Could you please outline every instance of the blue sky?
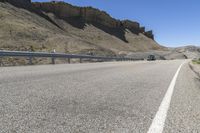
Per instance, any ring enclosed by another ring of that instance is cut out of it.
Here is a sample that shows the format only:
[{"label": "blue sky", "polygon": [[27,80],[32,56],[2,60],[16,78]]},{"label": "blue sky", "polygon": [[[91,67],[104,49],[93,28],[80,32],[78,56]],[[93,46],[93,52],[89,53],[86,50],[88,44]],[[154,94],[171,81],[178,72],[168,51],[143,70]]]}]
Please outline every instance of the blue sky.
[{"label": "blue sky", "polygon": [[[107,12],[113,17],[119,19],[128,19],[138,21],[141,25],[146,27],[148,30],[151,29],[154,31],[155,36],[155,40],[159,43],[163,45],[173,47],[187,45],[195,45],[200,46],[200,0],[66,0],[64,1],[74,5],[85,6],[92,6],[99,9]],[[31,0],[34,1],[49,1],[47,0]]]}]

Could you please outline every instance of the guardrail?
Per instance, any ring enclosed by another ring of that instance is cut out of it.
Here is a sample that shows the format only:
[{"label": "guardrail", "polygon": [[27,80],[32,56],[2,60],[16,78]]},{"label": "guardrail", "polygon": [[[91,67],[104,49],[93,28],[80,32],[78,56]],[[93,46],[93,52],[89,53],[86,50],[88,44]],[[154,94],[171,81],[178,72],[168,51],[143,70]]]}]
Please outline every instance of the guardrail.
[{"label": "guardrail", "polygon": [[28,57],[30,66],[32,63],[33,65],[32,60],[32,59],[36,57],[45,58],[51,58],[52,60],[52,64],[55,64],[55,59],[58,58],[66,58],[68,59],[68,63],[70,63],[70,59],[71,59],[75,58],[80,59],[80,63],[82,63],[82,59],[96,59],[106,61],[110,60],[111,62],[111,60],[120,61],[128,61],[141,60],[143,59],[138,59],[122,57],[107,57],[99,56],[85,55],[73,54],[57,53],[51,52],[53,53],[41,52],[37,52],[21,51],[10,51],[0,50],[0,57]]}]

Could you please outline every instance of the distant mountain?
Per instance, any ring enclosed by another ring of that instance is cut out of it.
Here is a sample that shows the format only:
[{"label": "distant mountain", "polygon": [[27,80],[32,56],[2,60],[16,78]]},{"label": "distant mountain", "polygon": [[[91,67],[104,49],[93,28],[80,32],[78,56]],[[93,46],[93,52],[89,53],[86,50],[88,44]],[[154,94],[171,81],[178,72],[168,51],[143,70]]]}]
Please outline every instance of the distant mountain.
[{"label": "distant mountain", "polygon": [[187,46],[175,48],[175,52],[176,50],[178,53],[182,53],[188,58],[192,58],[190,59],[196,58],[200,58],[200,47],[196,46],[188,45],[190,46]]},{"label": "distant mountain", "polygon": [[165,60],[180,59],[199,59],[200,57],[200,47],[196,46],[192,46],[191,45],[187,46],[174,48],[167,48],[169,49],[164,51],[158,50],[152,50],[145,52],[136,52],[130,53],[126,56],[131,57],[132,57],[140,59],[142,58],[147,59],[148,55],[152,54],[156,56],[156,59],[161,59],[159,60],[167,59]]}]

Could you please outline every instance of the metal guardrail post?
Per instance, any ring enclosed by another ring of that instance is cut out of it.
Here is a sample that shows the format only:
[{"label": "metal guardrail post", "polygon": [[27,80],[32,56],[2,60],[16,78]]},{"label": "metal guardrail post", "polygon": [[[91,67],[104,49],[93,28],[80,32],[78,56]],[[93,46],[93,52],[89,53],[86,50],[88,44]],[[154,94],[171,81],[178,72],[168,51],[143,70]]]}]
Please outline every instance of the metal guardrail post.
[{"label": "metal guardrail post", "polygon": [[[29,65],[33,65],[32,59],[34,58],[31,56],[30,55],[28,61],[29,59]],[[30,46],[30,51],[28,52],[33,52],[33,46]]]},{"label": "metal guardrail post", "polygon": [[52,57],[52,64],[55,64],[55,59],[56,58]]},{"label": "metal guardrail post", "polygon": [[0,66],[3,66],[2,56],[1,58],[0,56]]},{"label": "metal guardrail post", "polygon": [[[55,64],[55,57],[52,56],[52,64]],[[55,49],[51,52],[54,53],[56,52]]]},{"label": "metal guardrail post", "polygon": [[68,63],[70,64],[71,63],[71,59],[69,57],[68,59]]},{"label": "metal guardrail post", "polygon": [[33,57],[29,57],[29,65],[33,65],[32,58]]},{"label": "metal guardrail post", "polygon": [[80,63],[82,63],[82,58],[80,58]]}]

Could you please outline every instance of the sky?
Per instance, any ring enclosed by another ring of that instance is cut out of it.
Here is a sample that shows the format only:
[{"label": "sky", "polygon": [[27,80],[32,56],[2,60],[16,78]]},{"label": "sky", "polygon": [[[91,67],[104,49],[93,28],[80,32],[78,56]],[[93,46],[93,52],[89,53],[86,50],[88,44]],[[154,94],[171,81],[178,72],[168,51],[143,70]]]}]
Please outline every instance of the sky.
[{"label": "sky", "polygon": [[[66,2],[74,5],[81,6],[91,6],[105,11],[110,14],[114,18],[123,20],[124,19],[129,19],[134,21],[138,21],[141,25],[141,26],[145,26],[148,31],[152,29],[155,35],[155,39],[159,44],[171,47],[174,47],[188,45],[193,45],[200,46],[200,0],[63,0]],[[31,0],[34,1],[38,1],[42,2],[47,0]]]}]

